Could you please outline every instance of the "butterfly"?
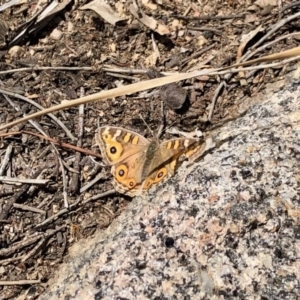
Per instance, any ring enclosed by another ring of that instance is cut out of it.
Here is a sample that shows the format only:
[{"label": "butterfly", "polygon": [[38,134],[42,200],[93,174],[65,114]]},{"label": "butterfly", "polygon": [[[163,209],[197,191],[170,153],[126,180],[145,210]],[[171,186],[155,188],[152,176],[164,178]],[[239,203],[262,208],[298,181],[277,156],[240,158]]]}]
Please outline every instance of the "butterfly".
[{"label": "butterfly", "polygon": [[98,129],[95,136],[95,140],[99,147],[105,164],[111,166],[111,172],[113,176],[113,185],[117,192],[133,197],[137,196],[169,178],[174,174],[180,162],[185,158],[192,160],[195,155],[201,147],[199,139],[189,138],[177,138],[164,141],[160,143],[157,139],[149,140],[137,133],[120,127],[103,126]]}]

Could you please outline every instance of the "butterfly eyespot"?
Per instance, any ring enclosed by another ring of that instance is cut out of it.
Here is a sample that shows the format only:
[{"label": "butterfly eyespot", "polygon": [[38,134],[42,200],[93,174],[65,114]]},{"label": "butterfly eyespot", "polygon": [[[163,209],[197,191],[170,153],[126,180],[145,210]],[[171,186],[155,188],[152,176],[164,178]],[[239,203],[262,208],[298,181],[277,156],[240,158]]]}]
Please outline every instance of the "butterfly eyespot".
[{"label": "butterfly eyespot", "polygon": [[157,178],[159,178],[163,177],[164,173],[164,171],[163,173],[162,171],[158,173]]},{"label": "butterfly eyespot", "polygon": [[126,186],[130,189],[134,188],[136,186],[136,182],[133,178],[129,178],[131,179],[126,180],[125,185],[126,183]]},{"label": "butterfly eyespot", "polygon": [[156,176],[154,182],[158,182],[162,180],[167,174],[167,172],[166,168],[163,168],[158,171]]},{"label": "butterfly eyespot", "polygon": [[120,181],[125,179],[126,178],[128,173],[128,169],[126,165],[121,165],[117,167],[114,172],[114,177],[115,175],[116,179]]},{"label": "butterfly eyespot", "polygon": [[110,152],[111,154],[115,154],[117,151],[116,146],[115,148],[114,146],[110,148]]},{"label": "butterfly eyespot", "polygon": [[122,168],[120,171],[119,169],[118,175],[121,177],[123,177],[125,173],[125,172]]},{"label": "butterfly eyespot", "polygon": [[143,189],[149,189],[153,183],[153,180],[152,179],[148,179],[146,183],[144,185]]},{"label": "butterfly eyespot", "polygon": [[106,149],[106,151],[107,155],[111,161],[115,161],[120,158],[123,152],[123,148],[121,144],[117,142],[113,142],[111,141],[107,144]]}]

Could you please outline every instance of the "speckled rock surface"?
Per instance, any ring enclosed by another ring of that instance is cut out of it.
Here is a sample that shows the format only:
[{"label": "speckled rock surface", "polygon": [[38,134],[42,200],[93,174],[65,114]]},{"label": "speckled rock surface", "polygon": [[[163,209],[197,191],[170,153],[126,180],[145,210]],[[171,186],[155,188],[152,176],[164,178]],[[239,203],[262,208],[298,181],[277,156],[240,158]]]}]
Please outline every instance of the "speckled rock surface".
[{"label": "speckled rock surface", "polygon": [[104,232],[100,232],[92,239],[78,242],[71,250],[69,259],[58,272],[51,286],[40,299],[224,299],[300,299],[300,174],[300,123],[299,70],[285,80],[269,86],[267,92],[243,102],[248,113],[229,123],[214,133],[210,148],[197,164],[182,166],[178,174],[150,196],[134,199],[121,216]]}]

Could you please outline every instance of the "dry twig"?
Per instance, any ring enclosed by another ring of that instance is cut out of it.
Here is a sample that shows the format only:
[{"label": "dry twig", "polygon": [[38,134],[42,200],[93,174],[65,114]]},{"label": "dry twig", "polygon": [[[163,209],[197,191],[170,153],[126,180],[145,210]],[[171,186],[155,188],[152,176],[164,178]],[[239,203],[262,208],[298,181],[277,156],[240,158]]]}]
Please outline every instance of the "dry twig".
[{"label": "dry twig", "polygon": [[179,19],[187,20],[188,21],[199,20],[203,21],[216,20],[224,20],[229,19],[242,18],[244,17],[246,13],[242,13],[242,14],[233,15],[213,16],[206,16],[190,17],[178,15],[171,15],[171,17]]},{"label": "dry twig", "polygon": [[3,182],[19,184],[21,183],[32,184],[39,185],[43,185],[49,182],[51,180],[45,179],[32,179],[20,178],[4,176],[0,176],[0,183],[1,181]]},{"label": "dry twig", "polygon": [[0,167],[0,176],[2,176],[9,161],[11,156],[12,150],[12,145],[8,145],[7,149],[6,150],[4,158],[3,157],[2,163]]},{"label": "dry twig", "polygon": [[[14,203],[16,203],[23,194],[29,189],[30,185],[31,184],[24,184],[7,202],[5,206],[3,208],[0,215],[0,219],[6,219],[9,213],[11,208],[12,208]],[[43,168],[41,167],[35,171],[35,172],[32,177],[35,178],[42,172]],[[0,257],[1,255],[1,250],[0,252]]]},{"label": "dry twig", "polygon": [[212,28],[206,27],[197,27],[187,26],[188,31],[189,30],[200,31],[210,31],[216,34],[217,35],[218,35],[222,36],[223,34],[224,33],[220,30]]},{"label": "dry twig", "polygon": [[[0,93],[2,93],[5,97],[16,110],[19,111],[20,109],[18,105],[13,103],[7,96],[8,95],[12,96],[16,98],[24,101],[27,102],[41,110],[45,109],[40,105],[34,101],[16,93],[13,93],[6,90],[0,89]],[[51,113],[50,112],[49,117],[50,117],[63,129],[68,137],[73,141],[77,140],[76,139],[66,126],[55,116]]]},{"label": "dry twig", "polygon": [[[79,189],[79,180],[80,168],[81,154],[80,152],[76,152],[75,157],[74,168],[77,172],[72,174],[72,179],[70,185],[70,192],[72,193],[76,193]],[[81,148],[82,146],[82,142],[84,127],[84,104],[81,104],[79,107],[78,125],[77,128],[78,130],[77,147]],[[85,92],[81,92],[81,97],[83,97]]]},{"label": "dry twig", "polygon": [[40,283],[42,281],[39,279],[37,280],[26,280],[10,281],[0,281],[0,286],[15,285],[31,285]]},{"label": "dry twig", "polygon": [[91,71],[94,69],[91,67],[41,67],[31,66],[33,67],[28,67],[24,68],[14,69],[2,71],[0,71],[0,75],[14,73],[19,72],[23,72],[42,71],[48,70],[67,71]]},{"label": "dry twig", "polygon": [[51,138],[48,136],[41,135],[37,133],[24,130],[15,132],[0,133],[0,137],[10,136],[22,134],[27,134],[39,137],[39,138],[44,139],[50,142],[63,148],[69,149],[74,151],[84,153],[82,154],[90,155],[95,157],[102,158],[102,156],[101,155],[86,149],[79,148],[73,145],[55,140],[56,139]]},{"label": "dry twig", "polygon": [[41,214],[46,215],[46,211],[39,209],[35,207],[32,207],[27,205],[14,203],[13,205],[14,207],[22,210],[31,211],[36,213],[40,213]]}]

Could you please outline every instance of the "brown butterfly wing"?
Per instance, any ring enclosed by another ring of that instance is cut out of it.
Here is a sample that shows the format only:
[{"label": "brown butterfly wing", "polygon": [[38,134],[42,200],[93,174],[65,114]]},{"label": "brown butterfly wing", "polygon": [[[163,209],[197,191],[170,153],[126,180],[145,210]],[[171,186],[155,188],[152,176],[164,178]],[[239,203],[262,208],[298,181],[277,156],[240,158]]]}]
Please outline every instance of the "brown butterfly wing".
[{"label": "brown butterfly wing", "polygon": [[143,173],[143,167],[149,143],[150,143],[146,138],[132,131],[117,127],[104,126],[99,128],[95,136],[96,142],[99,145],[103,159],[107,165],[112,165],[111,172],[114,176],[113,183],[114,187],[118,192],[132,196],[136,195],[137,191],[143,180],[142,171]]},{"label": "brown butterfly wing", "polygon": [[200,149],[200,141],[196,139],[177,138],[165,141],[161,143],[153,158],[149,164],[148,169],[147,169],[149,173],[142,185],[143,190],[147,190],[152,186],[160,183],[166,180],[171,176],[173,176],[180,160],[185,158],[192,159],[193,155]]},{"label": "brown butterfly wing", "polygon": [[112,165],[116,164],[133,155],[140,153],[141,157],[146,150],[149,143],[147,139],[140,135],[132,131],[117,127],[104,126],[99,128],[95,136],[95,140],[99,147],[104,161],[108,165]]}]

